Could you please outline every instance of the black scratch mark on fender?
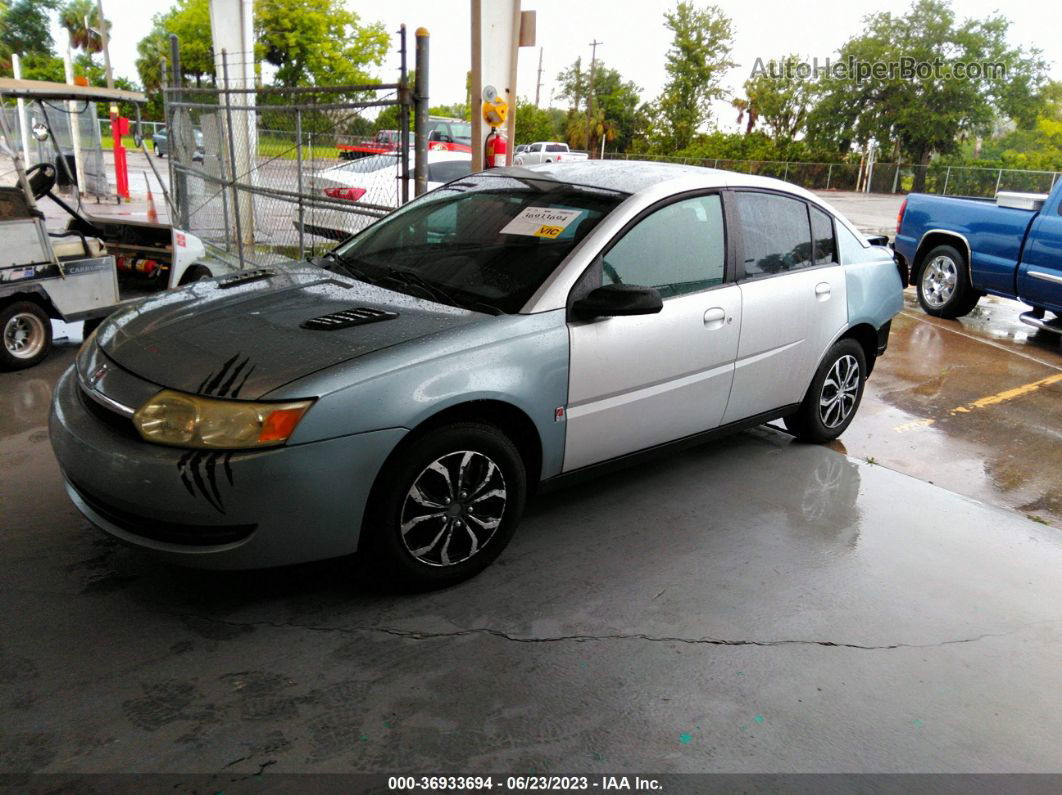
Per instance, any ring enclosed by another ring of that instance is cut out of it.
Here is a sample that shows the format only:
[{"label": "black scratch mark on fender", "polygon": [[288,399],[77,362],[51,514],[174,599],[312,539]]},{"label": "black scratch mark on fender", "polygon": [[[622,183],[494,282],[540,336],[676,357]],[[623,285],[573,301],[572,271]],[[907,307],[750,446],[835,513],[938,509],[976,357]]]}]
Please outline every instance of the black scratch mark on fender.
[{"label": "black scratch mark on fender", "polygon": [[226,514],[217,478],[217,462],[224,458],[223,466],[226,470],[226,476],[231,486],[234,481],[228,459],[233,453],[189,451],[178,462],[178,475],[191,496],[204,498],[219,513]]},{"label": "black scratch mark on fender", "polygon": [[241,372],[249,364],[249,357],[246,357],[233,368],[231,373],[228,378],[216,394],[219,397],[225,397],[230,391]]},{"label": "black scratch mark on fender", "polygon": [[246,371],[242,380],[238,386],[233,390],[230,396],[232,398],[237,398],[248,378],[254,371],[256,369],[256,365],[252,365],[250,369]]},{"label": "black scratch mark on fender", "polygon": [[239,360],[241,354],[237,353],[229,359],[225,361],[217,375],[206,384],[205,388],[201,388],[201,393],[205,395],[214,395],[231,367]]}]

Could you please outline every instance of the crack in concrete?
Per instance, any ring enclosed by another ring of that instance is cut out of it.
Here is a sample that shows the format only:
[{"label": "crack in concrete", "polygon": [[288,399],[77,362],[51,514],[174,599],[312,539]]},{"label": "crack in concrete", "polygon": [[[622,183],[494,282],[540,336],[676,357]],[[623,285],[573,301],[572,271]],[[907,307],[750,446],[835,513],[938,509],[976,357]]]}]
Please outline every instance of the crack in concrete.
[{"label": "crack in concrete", "polygon": [[[975,636],[922,644],[904,643],[873,645],[831,641],[796,639],[762,640],[737,640],[708,637],[690,638],[671,636],[657,636],[640,633],[584,634],[537,637],[522,636],[487,627],[460,628],[450,631],[420,631],[381,626],[362,627],[320,626],[288,622],[258,621],[241,622],[202,616],[193,616],[198,619],[236,627],[268,627],[278,629],[300,629],[314,632],[352,634],[363,633],[376,633],[414,640],[424,640],[484,635],[518,643],[545,643],[637,640],[655,643],[681,643],[691,645],[769,647],[791,645],[810,645],[831,648],[867,650],[922,649],[972,643],[989,638],[1003,637],[1025,629],[1027,625],[1002,633],[982,633]],[[170,614],[179,618],[193,617],[188,614]]]}]

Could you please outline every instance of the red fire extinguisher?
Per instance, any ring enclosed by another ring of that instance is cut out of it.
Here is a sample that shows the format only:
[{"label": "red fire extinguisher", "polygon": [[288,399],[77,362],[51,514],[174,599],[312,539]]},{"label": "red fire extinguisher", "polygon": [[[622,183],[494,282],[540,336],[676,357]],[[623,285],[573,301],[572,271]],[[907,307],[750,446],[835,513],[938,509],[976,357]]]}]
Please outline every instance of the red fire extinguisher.
[{"label": "red fire extinguisher", "polygon": [[499,133],[497,127],[492,127],[490,132],[485,141],[485,149],[484,164],[486,168],[498,167],[502,167],[506,166],[507,153],[507,139],[503,134]]}]

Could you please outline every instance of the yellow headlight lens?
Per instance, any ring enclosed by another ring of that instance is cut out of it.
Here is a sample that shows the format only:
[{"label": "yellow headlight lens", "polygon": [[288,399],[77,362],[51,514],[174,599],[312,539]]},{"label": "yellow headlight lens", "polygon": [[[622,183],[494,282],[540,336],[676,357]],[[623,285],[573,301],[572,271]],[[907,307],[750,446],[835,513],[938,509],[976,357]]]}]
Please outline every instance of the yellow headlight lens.
[{"label": "yellow headlight lens", "polygon": [[282,403],[264,403],[206,398],[164,389],[139,408],[133,418],[134,425],[145,440],[160,444],[183,447],[217,449],[239,449],[281,445],[288,439],[312,402],[308,400]]}]

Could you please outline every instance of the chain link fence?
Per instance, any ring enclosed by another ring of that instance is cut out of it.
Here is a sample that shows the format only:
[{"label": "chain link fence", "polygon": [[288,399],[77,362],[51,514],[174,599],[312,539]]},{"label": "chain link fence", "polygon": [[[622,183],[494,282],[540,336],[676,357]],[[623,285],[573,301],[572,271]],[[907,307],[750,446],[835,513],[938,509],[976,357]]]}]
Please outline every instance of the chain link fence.
[{"label": "chain link fence", "polygon": [[401,205],[404,196],[413,196],[412,155],[408,143],[381,147],[379,152],[356,160],[344,159],[342,150],[376,131],[381,111],[395,106],[401,125],[407,129],[412,99],[401,83],[327,87],[276,88],[242,87],[229,80],[230,88],[165,88],[170,182],[177,209],[174,225],[199,237],[213,255],[236,265],[260,265],[324,253],[339,241]]},{"label": "chain link fence", "polygon": [[922,166],[891,163],[875,163],[868,169],[857,163],[830,163],[723,159],[606,153],[606,159],[648,160],[658,162],[672,162],[777,178],[813,190],[863,191],[873,193],[905,194],[914,191],[943,195],[993,197],[1000,191],[1014,191],[1049,194],[1059,176],[1059,172],[937,165]]}]

